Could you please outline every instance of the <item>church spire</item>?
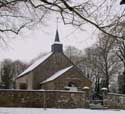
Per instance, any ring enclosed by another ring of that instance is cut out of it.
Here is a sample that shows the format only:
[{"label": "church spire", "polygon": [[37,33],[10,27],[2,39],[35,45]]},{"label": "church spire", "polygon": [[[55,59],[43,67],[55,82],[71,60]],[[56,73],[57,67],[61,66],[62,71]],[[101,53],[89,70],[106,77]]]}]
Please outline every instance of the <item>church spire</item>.
[{"label": "church spire", "polygon": [[59,53],[63,52],[63,46],[60,42],[58,30],[57,28],[56,32],[55,39],[54,43],[51,47],[52,52],[59,52],[57,53],[61,52]]},{"label": "church spire", "polygon": [[55,42],[60,42],[59,36],[58,29],[56,31]]},{"label": "church spire", "polygon": [[57,27],[55,39],[55,42],[60,42],[58,30],[58,22],[59,18],[57,16]]}]

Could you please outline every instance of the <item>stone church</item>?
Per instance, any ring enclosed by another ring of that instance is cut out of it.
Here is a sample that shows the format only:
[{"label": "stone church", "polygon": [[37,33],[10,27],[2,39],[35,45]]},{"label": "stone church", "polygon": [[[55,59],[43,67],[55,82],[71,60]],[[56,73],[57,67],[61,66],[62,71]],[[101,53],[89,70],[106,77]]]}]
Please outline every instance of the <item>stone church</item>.
[{"label": "stone church", "polygon": [[36,89],[53,90],[67,90],[82,91],[84,87],[88,87],[91,88],[92,83],[89,79],[85,77],[82,71],[63,53],[63,44],[60,43],[59,35],[58,30],[56,30],[55,41],[52,45],[51,48],[51,52],[46,55],[38,60],[30,66],[23,72],[21,74],[17,76],[16,81],[16,89],[23,89],[32,90]]}]

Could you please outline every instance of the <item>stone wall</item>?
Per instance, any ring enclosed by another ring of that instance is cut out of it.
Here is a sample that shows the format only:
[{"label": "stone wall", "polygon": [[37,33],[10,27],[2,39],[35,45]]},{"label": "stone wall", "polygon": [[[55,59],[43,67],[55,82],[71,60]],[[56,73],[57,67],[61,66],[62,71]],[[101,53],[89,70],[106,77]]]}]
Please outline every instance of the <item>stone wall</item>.
[{"label": "stone wall", "polygon": [[49,91],[39,90],[30,91],[24,90],[0,90],[0,107],[34,107],[51,108],[82,108],[86,106],[85,99],[85,93],[83,92],[77,92],[61,91],[53,91],[47,90]]},{"label": "stone wall", "polygon": [[112,109],[125,109],[125,95],[121,94],[112,93],[108,93],[108,94],[104,96],[104,106],[105,106]]}]

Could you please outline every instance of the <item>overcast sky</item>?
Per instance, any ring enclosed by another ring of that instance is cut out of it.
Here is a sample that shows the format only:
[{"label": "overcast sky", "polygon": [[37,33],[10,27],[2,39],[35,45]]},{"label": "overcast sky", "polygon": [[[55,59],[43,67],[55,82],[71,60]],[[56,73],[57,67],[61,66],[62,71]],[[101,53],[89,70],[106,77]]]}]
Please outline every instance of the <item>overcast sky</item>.
[{"label": "overcast sky", "polygon": [[[53,17],[48,20],[50,21],[47,21],[46,26],[38,25],[40,26],[35,26],[32,30],[28,30],[24,29],[22,31],[19,35],[12,39],[13,38],[5,38],[9,41],[8,45],[4,46],[0,46],[0,61],[6,58],[9,58],[13,60],[20,60],[24,61],[29,62],[40,54],[43,53],[47,53],[51,51],[51,46],[54,41],[56,31],[57,27],[57,19],[56,21],[57,16],[53,16]],[[92,46],[96,41],[98,36],[97,33],[97,29],[95,32],[95,28],[91,25],[88,24],[83,26],[84,31],[80,31],[79,29],[74,28],[70,25],[65,25],[59,20],[58,28],[59,32],[60,39],[64,46],[64,50],[66,46],[74,46],[79,49],[83,50],[88,47]],[[119,4],[120,0],[118,0],[117,7],[113,7],[113,12],[116,13],[120,14],[120,12],[122,12],[121,8],[124,9],[122,5],[121,7]],[[1,45],[1,41],[0,43]]]},{"label": "overcast sky", "polygon": [[[47,25],[45,26],[38,26],[34,28],[32,29],[34,30],[23,30],[23,34],[19,33],[21,34],[15,37],[17,38],[11,39],[9,39],[9,42],[7,46],[4,46],[0,48],[0,60],[2,60],[5,58],[9,58],[13,60],[17,60],[17,59],[28,62],[35,58],[36,57],[41,53],[46,53],[51,51],[51,46],[54,41],[57,25],[56,19],[52,19],[51,21],[47,22]],[[73,27],[70,25],[64,25],[60,20],[58,26],[58,27],[60,39],[61,41],[64,45],[64,49],[68,46],[74,46],[79,49],[83,50],[86,48],[91,46],[96,40],[96,33],[92,27],[93,26],[86,25],[84,26],[84,30],[82,31]]]}]

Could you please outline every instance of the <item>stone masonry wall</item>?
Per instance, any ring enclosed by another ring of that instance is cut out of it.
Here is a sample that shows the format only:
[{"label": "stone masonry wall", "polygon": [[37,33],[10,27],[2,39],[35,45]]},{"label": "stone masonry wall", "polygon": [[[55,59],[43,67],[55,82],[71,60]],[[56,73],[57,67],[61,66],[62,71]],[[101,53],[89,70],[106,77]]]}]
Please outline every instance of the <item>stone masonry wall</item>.
[{"label": "stone masonry wall", "polygon": [[108,93],[108,94],[104,96],[104,105],[109,108],[112,109],[125,109],[125,95],[121,94],[112,93]]},{"label": "stone masonry wall", "polygon": [[83,92],[76,92],[60,91],[51,91],[37,90],[33,91],[21,90],[0,90],[0,107],[34,107],[51,108],[81,108],[85,107],[85,93]]},{"label": "stone masonry wall", "polygon": [[44,81],[58,71],[64,68],[68,67],[72,65],[69,60],[65,58],[65,56],[61,53],[55,53],[52,55],[45,61],[41,64],[35,69],[32,71],[34,76],[33,83],[33,87],[34,85],[33,89],[39,89],[42,87],[38,87],[42,81]]}]

